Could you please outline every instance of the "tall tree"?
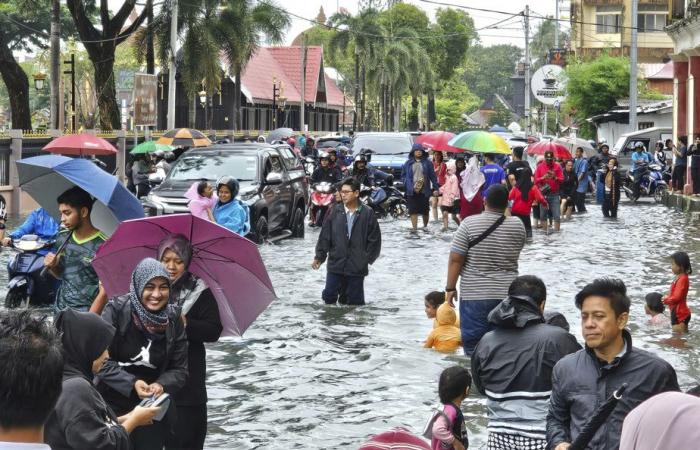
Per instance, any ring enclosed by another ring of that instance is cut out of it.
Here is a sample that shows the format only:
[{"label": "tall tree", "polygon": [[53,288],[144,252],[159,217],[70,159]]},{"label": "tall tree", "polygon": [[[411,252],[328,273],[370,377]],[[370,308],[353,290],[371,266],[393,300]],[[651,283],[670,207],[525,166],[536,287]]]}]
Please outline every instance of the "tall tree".
[{"label": "tall tree", "polygon": [[484,47],[479,45],[471,47],[468,51],[465,65],[464,80],[471,91],[483,100],[495,93],[499,93],[507,99],[511,97],[512,88],[510,78],[513,74],[517,63],[523,56],[523,51],[519,47],[507,44]]},{"label": "tall tree", "polygon": [[146,6],[143,10],[131,24],[125,27],[126,22],[136,5],[136,0],[124,0],[114,16],[110,11],[107,0],[100,0],[99,13],[100,23],[99,27],[92,23],[90,11],[96,7],[96,0],[66,0],[68,8],[73,19],[82,43],[87,51],[95,71],[95,86],[98,93],[97,99],[100,127],[105,130],[120,128],[120,116],[116,96],[114,73],[115,51],[117,46],[123,42],[137,30],[146,18],[148,10],[152,5],[152,0],[146,0]]},{"label": "tall tree", "polygon": [[[554,47],[556,27],[556,22],[552,17],[548,17],[539,24],[533,35],[531,45],[530,44],[532,63],[532,71],[536,70],[547,63],[549,50]],[[568,34],[564,31],[559,31],[559,46],[564,47],[569,38]]]}]

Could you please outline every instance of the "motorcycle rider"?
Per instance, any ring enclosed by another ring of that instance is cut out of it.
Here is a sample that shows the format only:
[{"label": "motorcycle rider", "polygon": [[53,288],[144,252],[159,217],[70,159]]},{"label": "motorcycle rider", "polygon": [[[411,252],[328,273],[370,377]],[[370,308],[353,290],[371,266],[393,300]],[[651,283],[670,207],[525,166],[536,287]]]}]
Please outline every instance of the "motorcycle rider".
[{"label": "motorcycle rider", "polygon": [[361,185],[372,187],[375,185],[375,180],[383,181],[388,184],[392,184],[394,175],[388,174],[369,165],[371,158],[372,149],[363,148],[354,160],[351,177],[359,181]]},{"label": "motorcycle rider", "polygon": [[338,183],[342,178],[341,170],[332,165],[330,155],[326,152],[322,151],[319,155],[319,159],[320,165],[314,171],[311,177],[312,184],[315,184],[323,182],[334,184]]},{"label": "motorcycle rider", "polygon": [[310,157],[314,159],[314,160],[318,160],[318,151],[315,145],[315,141],[312,137],[308,137],[305,141],[304,147],[302,148],[301,153],[303,158]]},{"label": "motorcycle rider", "polygon": [[[0,213],[0,229],[3,233],[2,246],[9,247],[13,240],[19,239],[23,236],[29,234],[37,235],[41,240],[49,240],[55,237],[58,232],[59,225],[51,215],[44,208],[38,208],[32,211],[23,224],[6,237],[4,237],[5,207],[3,199],[2,204],[2,213]],[[37,254],[45,255],[49,252],[48,248],[38,250]]]},{"label": "motorcycle rider", "polygon": [[344,145],[339,145],[336,149],[339,153],[339,159],[346,168],[347,168],[353,164],[353,159],[351,155],[349,155],[349,151],[348,147]]},{"label": "motorcycle rider", "polygon": [[648,167],[640,167],[652,163],[652,158],[650,154],[646,152],[643,144],[639,141],[635,143],[635,150],[631,157],[632,163],[630,170],[634,177],[633,186],[633,198],[636,199],[640,196],[639,190],[643,176],[648,172]]},{"label": "motorcycle rider", "polygon": [[325,150],[329,156],[330,160],[330,167],[336,168],[342,173],[347,171],[346,165],[343,160],[338,158],[338,153],[336,148],[329,148]]}]

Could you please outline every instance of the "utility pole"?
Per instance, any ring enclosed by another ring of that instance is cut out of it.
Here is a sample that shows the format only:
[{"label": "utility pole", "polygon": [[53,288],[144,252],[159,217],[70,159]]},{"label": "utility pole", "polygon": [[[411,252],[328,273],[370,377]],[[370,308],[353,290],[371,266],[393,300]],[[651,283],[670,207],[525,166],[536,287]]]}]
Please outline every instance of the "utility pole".
[{"label": "utility pole", "polygon": [[638,19],[637,21],[638,0],[632,0],[631,9],[631,31],[630,54],[630,74],[629,97],[629,120],[630,132],[637,131],[637,61]]},{"label": "utility pole", "polygon": [[59,103],[60,81],[61,76],[60,71],[60,0],[52,0],[51,31],[50,43],[51,59],[51,65],[50,76],[51,80],[50,91],[50,120],[52,129],[62,129],[59,119],[60,101]]},{"label": "utility pole", "polygon": [[306,74],[307,58],[306,39],[306,35],[304,32],[302,35],[301,58],[301,69],[300,108],[300,132],[305,134],[305,92]]},{"label": "utility pole", "polygon": [[526,137],[530,134],[531,130],[530,119],[530,64],[529,41],[529,5],[526,5],[524,14],[525,36],[525,91],[524,108],[526,127],[525,125]]},{"label": "utility pole", "polygon": [[555,0],[555,21],[554,42],[554,48],[557,49],[559,48],[559,0]]},{"label": "utility pole", "polygon": [[171,58],[169,71],[168,92],[167,128],[171,129],[175,128],[176,85],[176,69],[177,39],[178,5],[177,0],[171,0],[172,5],[171,10],[170,40]]},{"label": "utility pole", "polygon": [[71,132],[75,134],[77,130],[76,123],[76,95],[75,72],[75,55],[73,52],[71,55],[71,59],[67,61],[64,61],[64,64],[70,65],[71,69],[68,71],[64,71],[64,74],[71,74],[71,109],[70,113],[71,117]]}]

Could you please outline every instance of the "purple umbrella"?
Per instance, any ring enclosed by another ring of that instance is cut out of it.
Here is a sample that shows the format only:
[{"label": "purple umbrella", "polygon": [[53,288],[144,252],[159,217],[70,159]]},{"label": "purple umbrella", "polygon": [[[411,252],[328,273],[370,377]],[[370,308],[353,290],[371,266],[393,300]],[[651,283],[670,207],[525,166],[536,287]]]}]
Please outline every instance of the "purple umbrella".
[{"label": "purple umbrella", "polygon": [[138,262],[147,257],[157,257],[157,248],[162,239],[172,234],[181,234],[189,239],[194,249],[189,271],[204,280],[216,298],[223,327],[223,336],[240,336],[276,297],[273,287],[256,245],[250,241],[217,224],[186,214],[178,214],[139,219],[122,222],[112,236],[101,246],[92,263],[109,297],[128,293],[132,273]]}]

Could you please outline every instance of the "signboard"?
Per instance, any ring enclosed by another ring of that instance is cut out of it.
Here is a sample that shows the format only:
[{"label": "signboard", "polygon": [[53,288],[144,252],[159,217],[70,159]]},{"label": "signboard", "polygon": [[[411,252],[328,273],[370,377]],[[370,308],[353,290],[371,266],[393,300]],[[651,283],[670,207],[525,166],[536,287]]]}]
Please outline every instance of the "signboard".
[{"label": "signboard", "polygon": [[133,112],[134,116],[134,126],[156,126],[157,96],[157,90],[158,84],[156,75],[137,73],[134,76]]},{"label": "signboard", "polygon": [[565,67],[567,63],[567,57],[568,51],[564,48],[553,48],[549,50],[548,57],[548,64],[557,65],[563,67]]},{"label": "signboard", "polygon": [[545,65],[536,71],[532,77],[531,82],[531,89],[533,94],[537,100],[546,105],[554,105],[558,102],[560,104],[565,100],[566,94],[566,80],[564,71],[560,66],[554,65]]}]

